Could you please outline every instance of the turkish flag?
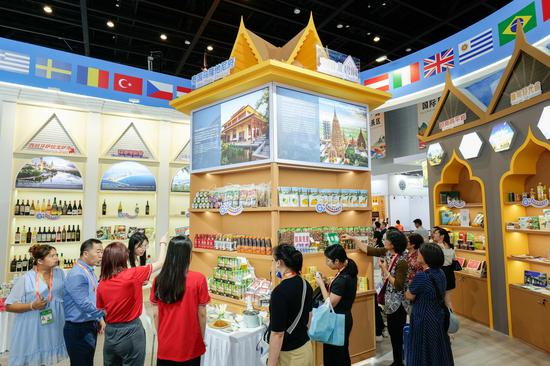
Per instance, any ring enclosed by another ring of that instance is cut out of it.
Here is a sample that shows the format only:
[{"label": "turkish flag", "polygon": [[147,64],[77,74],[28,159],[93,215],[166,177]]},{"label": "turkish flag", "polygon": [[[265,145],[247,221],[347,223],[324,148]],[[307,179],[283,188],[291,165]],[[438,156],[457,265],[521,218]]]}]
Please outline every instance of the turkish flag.
[{"label": "turkish flag", "polygon": [[143,84],[143,80],[140,78],[125,75],[116,73],[114,75],[114,90],[122,92],[135,94],[142,95]]}]

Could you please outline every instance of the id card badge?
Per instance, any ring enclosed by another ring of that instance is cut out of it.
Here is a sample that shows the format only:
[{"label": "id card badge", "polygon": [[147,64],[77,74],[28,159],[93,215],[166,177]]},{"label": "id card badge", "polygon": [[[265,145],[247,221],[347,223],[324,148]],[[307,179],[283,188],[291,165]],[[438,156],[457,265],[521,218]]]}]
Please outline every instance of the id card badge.
[{"label": "id card badge", "polygon": [[43,325],[48,325],[53,323],[54,322],[53,313],[52,309],[45,309],[40,311],[40,324]]}]

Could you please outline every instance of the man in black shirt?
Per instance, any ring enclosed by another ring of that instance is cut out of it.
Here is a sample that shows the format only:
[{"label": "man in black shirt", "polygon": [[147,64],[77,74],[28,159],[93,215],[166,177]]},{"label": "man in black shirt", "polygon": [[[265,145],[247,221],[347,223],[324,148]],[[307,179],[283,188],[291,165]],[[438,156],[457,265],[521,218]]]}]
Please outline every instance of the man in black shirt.
[{"label": "man in black shirt", "polygon": [[375,245],[377,247],[383,247],[383,236],[386,231],[384,227],[384,232],[382,232],[381,225],[381,223],[377,221],[375,223],[374,238],[376,242]]}]

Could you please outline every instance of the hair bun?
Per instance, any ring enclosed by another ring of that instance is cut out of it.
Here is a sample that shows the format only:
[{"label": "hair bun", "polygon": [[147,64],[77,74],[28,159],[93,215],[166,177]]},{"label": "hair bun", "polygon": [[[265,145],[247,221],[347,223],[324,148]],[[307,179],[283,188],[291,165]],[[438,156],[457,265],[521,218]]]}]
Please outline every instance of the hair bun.
[{"label": "hair bun", "polygon": [[36,258],[35,256],[40,248],[40,246],[39,244],[35,244],[31,246],[28,251],[30,254],[32,258]]}]

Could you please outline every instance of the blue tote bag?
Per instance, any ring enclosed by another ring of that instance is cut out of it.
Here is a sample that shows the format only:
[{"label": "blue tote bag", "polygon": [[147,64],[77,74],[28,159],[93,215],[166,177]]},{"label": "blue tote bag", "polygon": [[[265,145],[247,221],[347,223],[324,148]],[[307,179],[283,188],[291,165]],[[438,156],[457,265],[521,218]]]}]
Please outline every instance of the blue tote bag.
[{"label": "blue tote bag", "polygon": [[308,332],[310,339],[327,344],[338,346],[344,346],[345,330],[345,314],[336,314],[328,298],[322,305],[312,310],[312,319]]}]

